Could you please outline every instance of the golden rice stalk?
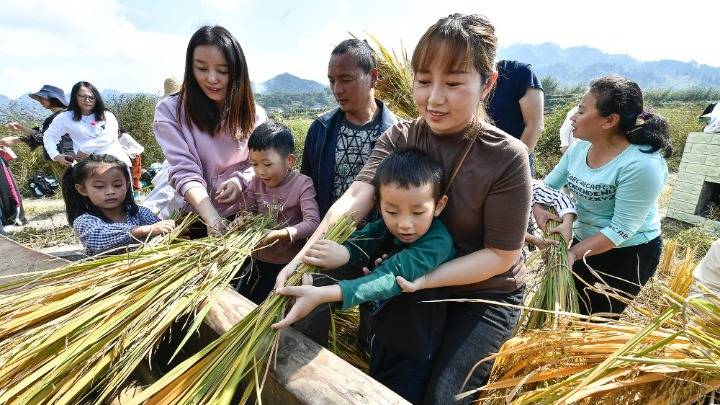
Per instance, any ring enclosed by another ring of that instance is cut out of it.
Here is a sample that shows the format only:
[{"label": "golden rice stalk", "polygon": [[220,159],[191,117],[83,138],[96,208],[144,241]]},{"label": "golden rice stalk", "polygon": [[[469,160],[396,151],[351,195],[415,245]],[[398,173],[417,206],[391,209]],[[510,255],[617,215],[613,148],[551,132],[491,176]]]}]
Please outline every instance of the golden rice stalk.
[{"label": "golden rice stalk", "polygon": [[[290,298],[272,293],[267,299],[228,331],[198,353],[181,363],[133,399],[130,404],[217,404],[246,403],[254,393],[259,399],[271,361],[279,340],[278,331],[271,329],[270,325],[281,319],[284,315]],[[345,216],[329,229],[325,239],[343,243],[355,229],[355,224],[349,216]],[[315,267],[302,264],[287,281],[287,285],[299,285],[303,274],[315,272]],[[243,381],[248,382],[241,391],[236,392]],[[236,396],[242,392],[241,397]]]},{"label": "golden rice stalk", "polygon": [[481,403],[541,404],[562,403],[621,403],[626,404],[655,403],[672,404],[700,400],[706,394],[720,387],[720,297],[706,290],[706,297],[689,300],[665,287],[662,297],[668,304],[665,310],[644,326],[615,321],[607,323],[574,322],[566,329],[529,331],[506,342],[498,354],[484,360],[495,360],[490,383],[474,392],[483,392]]},{"label": "golden rice stalk", "polygon": [[375,89],[375,95],[385,103],[390,110],[400,118],[408,120],[414,120],[420,116],[412,95],[413,81],[412,71],[406,50],[402,46],[399,55],[392,51],[387,49],[376,37],[369,35],[372,42],[378,71],[378,78]]},{"label": "golden rice stalk", "polygon": [[[546,253],[545,265],[543,269],[537,286],[528,304],[528,308],[523,310],[518,325],[517,333],[530,329],[559,328],[560,320],[567,317],[559,313],[579,313],[579,299],[572,275],[572,271],[567,259],[567,243],[561,234],[548,232],[548,230],[558,226],[558,221],[551,220],[546,223],[545,237],[557,242],[557,245],[548,247]],[[540,309],[548,311],[536,311],[532,309]]]},{"label": "golden rice stalk", "polygon": [[117,390],[141,361],[147,357],[169,327],[179,316],[197,313],[186,339],[195,330],[219,294],[223,290],[272,222],[269,216],[246,217],[241,228],[230,232],[222,239],[209,238],[169,243],[196,218],[188,217],[164,243],[144,246],[133,252],[70,264],[62,268],[29,274],[0,285],[0,403],[18,404],[39,403],[67,404],[84,403],[102,403],[116,394]]},{"label": "golden rice stalk", "polygon": [[358,307],[354,307],[346,310],[336,310],[332,312],[331,325],[331,349],[333,353],[355,367],[366,373],[369,373],[369,359],[370,355],[366,350],[362,350],[358,344],[358,329],[360,313]]}]

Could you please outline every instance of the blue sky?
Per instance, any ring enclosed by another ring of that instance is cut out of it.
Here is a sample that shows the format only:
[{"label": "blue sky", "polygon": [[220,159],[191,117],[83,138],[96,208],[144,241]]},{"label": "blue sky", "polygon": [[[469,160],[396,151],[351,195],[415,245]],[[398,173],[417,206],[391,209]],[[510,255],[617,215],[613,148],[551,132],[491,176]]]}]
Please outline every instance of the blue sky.
[{"label": "blue sky", "polygon": [[681,3],[660,1],[603,0],[594,2],[562,1],[405,0],[363,1],[347,0],[307,1],[203,0],[197,1],[85,0],[54,2],[35,0],[3,0],[0,19],[0,94],[14,98],[24,93],[37,90],[43,83],[53,83],[68,90],[78,80],[89,80],[102,89],[159,93],[165,77],[182,75],[185,48],[190,35],[202,24],[221,24],[238,38],[246,54],[252,80],[261,82],[285,71],[324,83],[328,56],[333,46],[352,33],[362,36],[366,32],[379,38],[387,45],[398,48],[402,42],[410,51],[423,31],[439,18],[453,12],[486,14],[496,26],[500,44],[554,42],[562,46],[588,45],[611,53],[625,53],[641,60],[674,59],[720,66],[717,38],[717,22],[720,15],[720,1],[685,0]]}]

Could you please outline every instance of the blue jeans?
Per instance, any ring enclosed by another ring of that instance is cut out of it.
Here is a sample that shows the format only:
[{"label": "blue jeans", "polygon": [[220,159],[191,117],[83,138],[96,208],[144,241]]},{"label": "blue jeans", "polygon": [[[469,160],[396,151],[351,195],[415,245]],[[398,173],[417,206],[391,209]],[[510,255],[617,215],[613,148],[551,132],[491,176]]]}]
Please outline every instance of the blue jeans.
[{"label": "blue jeans", "polygon": [[[424,404],[469,404],[475,400],[474,396],[467,397],[460,401],[455,401],[454,395],[477,388],[486,384],[489,377],[493,362],[484,362],[474,369],[464,387],[463,383],[473,368],[480,360],[499,351],[500,347],[511,337],[520,314],[519,309],[484,303],[450,302],[447,308],[447,316],[443,340],[437,354],[425,397]],[[524,295],[524,287],[513,292],[502,294],[494,293],[478,294],[471,297],[518,305],[522,303]]]}]

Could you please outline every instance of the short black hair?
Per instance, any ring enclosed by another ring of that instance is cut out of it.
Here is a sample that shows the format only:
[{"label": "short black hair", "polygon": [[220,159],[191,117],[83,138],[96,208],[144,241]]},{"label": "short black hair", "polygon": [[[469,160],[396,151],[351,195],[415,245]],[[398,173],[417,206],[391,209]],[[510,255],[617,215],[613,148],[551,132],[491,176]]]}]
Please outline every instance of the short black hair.
[{"label": "short black hair", "polygon": [[294,140],[292,132],[286,125],[270,120],[260,125],[251,133],[248,142],[248,148],[251,150],[262,151],[271,148],[275,149],[281,156],[286,157],[293,153],[295,149]]},{"label": "short black hair", "polygon": [[331,57],[336,55],[349,54],[353,56],[359,66],[366,74],[376,67],[376,61],[373,50],[370,47],[367,41],[356,39],[346,39],[336,46],[331,53]]},{"label": "short black hair", "polygon": [[407,149],[393,152],[380,163],[377,169],[373,182],[375,189],[376,200],[380,201],[380,188],[385,185],[392,184],[396,184],[402,188],[419,187],[429,183],[433,188],[433,196],[436,202],[440,200],[444,193],[444,171],[441,165],[426,153],[422,151],[414,149]]}]

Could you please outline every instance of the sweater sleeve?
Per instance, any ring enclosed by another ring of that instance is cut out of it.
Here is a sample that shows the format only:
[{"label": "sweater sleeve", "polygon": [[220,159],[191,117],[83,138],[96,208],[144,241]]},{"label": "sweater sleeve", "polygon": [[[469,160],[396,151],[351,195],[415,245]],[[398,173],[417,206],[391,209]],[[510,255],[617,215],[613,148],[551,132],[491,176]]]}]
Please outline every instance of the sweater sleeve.
[{"label": "sweater sleeve", "polygon": [[129,233],[136,226],[128,223],[108,223],[95,216],[88,214],[84,214],[75,219],[73,226],[81,242],[85,247],[90,255],[93,255],[119,247],[129,245],[136,241]]},{"label": "sweater sleeve", "polygon": [[396,281],[396,275],[409,280],[414,280],[437,268],[440,264],[451,259],[454,255],[453,242],[448,232],[444,229],[437,228],[423,236],[420,240],[408,248],[400,251],[386,260],[368,275],[352,280],[338,280],[342,293],[342,308],[345,309],[364,302],[376,300],[384,300],[400,294],[401,290]]},{"label": "sweater sleeve", "polygon": [[294,241],[298,239],[306,239],[316,230],[320,222],[319,211],[318,205],[316,199],[316,193],[311,179],[306,176],[299,175],[299,182],[301,186],[300,199],[300,208],[302,216],[302,222],[286,228],[290,236],[290,240]]},{"label": "sweater sleeve", "polygon": [[156,108],[153,126],[155,136],[170,166],[168,171],[169,183],[182,197],[190,188],[201,187],[207,190],[207,183],[203,177],[202,164],[198,155],[191,149],[190,144],[193,140],[191,135],[185,135],[183,131],[175,110],[176,104],[171,101],[175,97],[170,97],[159,102]]},{"label": "sweater sleeve", "polygon": [[656,157],[648,153],[646,158],[636,159],[623,169],[618,178],[614,209],[610,224],[599,231],[609,238],[616,246],[633,236],[644,222],[649,212],[656,204],[659,196],[664,186],[667,173],[667,168],[662,158]]},{"label": "sweater sleeve", "polygon": [[541,203],[553,207],[557,213],[559,217],[561,217],[569,213],[577,214],[575,206],[569,196],[562,192],[548,187],[540,181],[534,179],[532,183],[533,191],[533,197],[532,204]]}]

